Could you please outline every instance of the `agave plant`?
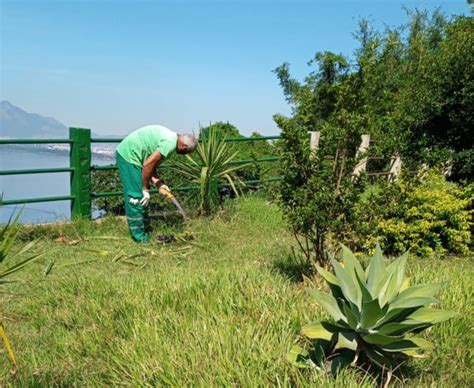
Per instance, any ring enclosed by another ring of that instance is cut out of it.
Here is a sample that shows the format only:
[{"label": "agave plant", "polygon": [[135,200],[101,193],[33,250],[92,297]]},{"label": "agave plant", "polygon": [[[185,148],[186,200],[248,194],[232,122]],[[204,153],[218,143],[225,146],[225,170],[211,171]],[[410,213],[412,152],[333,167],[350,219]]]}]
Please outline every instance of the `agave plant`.
[{"label": "agave plant", "polygon": [[414,335],[457,314],[425,306],[437,303],[433,296],[442,288],[443,284],[436,284],[409,286],[409,279],[405,275],[405,268],[408,256],[408,252],[386,266],[379,244],[365,271],[350,249],[342,245],[343,262],[332,259],[334,274],[317,265],[317,271],[329,285],[331,295],[314,289],[310,291],[316,302],[333,318],[334,322],[323,321],[306,325],[301,330],[302,334],[313,346],[309,351],[302,347],[296,346],[291,349],[288,359],[299,367],[320,366],[326,365],[335,373],[341,366],[374,364],[387,371],[386,385],[390,380],[393,370],[409,357],[421,356],[420,351],[432,346],[429,342]]},{"label": "agave plant", "polygon": [[174,170],[187,176],[192,182],[197,183],[200,187],[200,202],[199,213],[206,215],[211,212],[212,204],[216,201],[217,193],[217,185],[219,181],[226,180],[234,193],[238,196],[238,192],[234,180],[233,174],[234,172],[247,166],[249,164],[235,164],[235,158],[238,152],[227,142],[225,137],[218,136],[216,129],[210,129],[205,136],[200,136],[200,141],[193,156],[187,155],[187,163],[183,163],[178,161],[173,164]]},{"label": "agave plant", "polygon": [[[4,262],[14,260],[24,254],[36,245],[39,240],[34,240],[18,250],[14,252],[12,248],[19,232],[18,222],[22,212],[22,210],[12,213],[7,223],[0,227],[0,286],[12,281],[5,278],[10,275],[20,270],[28,264],[44,255],[46,252],[39,253],[22,260],[17,263],[6,268],[4,266]],[[14,353],[9,341],[3,324],[0,321],[0,338],[2,339],[7,351],[7,354],[15,368],[16,366],[16,361]],[[0,197],[0,209],[3,202],[1,194]]]}]

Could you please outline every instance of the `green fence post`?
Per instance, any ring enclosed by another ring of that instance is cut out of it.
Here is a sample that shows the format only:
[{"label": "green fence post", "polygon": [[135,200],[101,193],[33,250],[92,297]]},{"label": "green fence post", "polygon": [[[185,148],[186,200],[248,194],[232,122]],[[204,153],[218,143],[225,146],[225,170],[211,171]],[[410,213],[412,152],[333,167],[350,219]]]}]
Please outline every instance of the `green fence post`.
[{"label": "green fence post", "polygon": [[90,129],[76,128],[70,128],[69,133],[69,137],[72,142],[70,149],[70,167],[74,169],[71,173],[70,178],[70,193],[74,198],[71,202],[71,218],[91,218],[91,178],[90,174],[91,162],[91,133]]}]

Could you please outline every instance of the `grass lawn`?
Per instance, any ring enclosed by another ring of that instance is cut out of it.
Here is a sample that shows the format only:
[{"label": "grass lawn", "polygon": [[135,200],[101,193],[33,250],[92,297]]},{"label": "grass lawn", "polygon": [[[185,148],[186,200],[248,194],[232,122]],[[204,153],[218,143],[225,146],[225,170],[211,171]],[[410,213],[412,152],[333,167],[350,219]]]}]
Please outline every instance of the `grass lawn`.
[{"label": "grass lawn", "polygon": [[[194,236],[193,245],[182,243],[162,247],[152,244],[140,246],[129,240],[126,225],[119,220],[107,219],[100,224],[83,222],[60,226],[36,227],[23,232],[24,239],[45,234],[38,250],[50,250],[46,256],[15,276],[22,282],[2,287],[0,298],[0,319],[5,325],[18,359],[19,369],[13,376],[4,349],[0,349],[0,386],[99,386],[116,385],[139,386],[304,386],[339,387],[376,385],[374,377],[357,370],[346,370],[335,378],[323,371],[299,370],[288,364],[285,358],[302,325],[322,318],[324,313],[307,295],[305,287],[320,287],[320,281],[300,278],[301,267],[289,259],[293,241],[276,206],[256,197],[239,200],[211,220],[192,220],[184,229]],[[459,312],[460,316],[430,329],[423,335],[436,346],[425,358],[410,362],[399,371],[393,385],[447,387],[474,386],[472,365],[474,344],[472,327],[473,261],[469,258],[421,259],[411,258],[407,266],[413,283],[449,282],[440,294],[441,308]],[[48,276],[44,270],[51,261],[56,262]],[[155,230],[169,232],[170,228],[161,223]],[[143,254],[123,260],[119,255]]]}]

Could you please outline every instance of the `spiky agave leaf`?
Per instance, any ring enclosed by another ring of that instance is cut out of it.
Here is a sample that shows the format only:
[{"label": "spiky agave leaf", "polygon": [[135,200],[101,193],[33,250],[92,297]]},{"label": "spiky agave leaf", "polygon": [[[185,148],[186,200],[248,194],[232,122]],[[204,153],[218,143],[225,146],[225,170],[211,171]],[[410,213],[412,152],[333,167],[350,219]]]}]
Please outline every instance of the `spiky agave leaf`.
[{"label": "spiky agave leaf", "polygon": [[378,243],[365,271],[348,247],[342,246],[342,264],[332,259],[334,274],[318,266],[317,271],[325,279],[331,290],[331,295],[320,291],[309,290],[313,297],[336,322],[334,325],[328,322],[315,323],[304,326],[301,334],[314,342],[315,346],[328,343],[328,359],[331,359],[333,352],[338,352],[343,349],[345,356],[352,354],[355,362],[362,359],[391,370],[408,357],[420,356],[418,352],[433,346],[427,341],[413,335],[435,324],[456,316],[458,314],[425,306],[439,303],[434,297],[445,284],[427,284],[410,286],[405,273],[408,252],[393,261],[386,267],[380,247]]}]

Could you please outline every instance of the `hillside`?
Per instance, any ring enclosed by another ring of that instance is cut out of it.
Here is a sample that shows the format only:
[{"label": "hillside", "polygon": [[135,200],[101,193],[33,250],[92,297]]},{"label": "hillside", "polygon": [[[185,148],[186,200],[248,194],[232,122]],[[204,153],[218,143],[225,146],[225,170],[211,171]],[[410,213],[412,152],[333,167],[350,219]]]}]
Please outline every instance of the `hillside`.
[{"label": "hillside", "polygon": [[60,138],[68,136],[68,128],[63,124],[51,117],[47,117],[36,113],[30,113],[20,108],[5,100],[0,102],[0,137],[11,137],[20,138],[37,137],[42,138],[51,137]]}]

